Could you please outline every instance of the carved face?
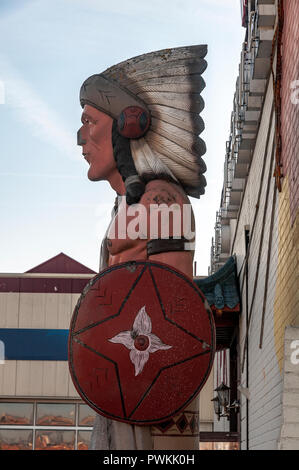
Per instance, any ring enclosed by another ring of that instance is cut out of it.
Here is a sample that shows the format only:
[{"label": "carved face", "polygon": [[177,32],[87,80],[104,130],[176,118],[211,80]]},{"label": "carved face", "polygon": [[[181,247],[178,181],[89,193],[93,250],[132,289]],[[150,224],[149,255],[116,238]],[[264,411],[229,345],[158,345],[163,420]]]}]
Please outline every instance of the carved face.
[{"label": "carved face", "polygon": [[113,154],[112,139],[112,127],[113,119],[106,114],[89,105],[85,105],[83,111],[81,119],[83,125],[78,132],[78,145],[82,145],[82,153],[86,161],[89,163],[88,178],[93,181],[104,180],[108,179],[111,174],[117,168]]}]

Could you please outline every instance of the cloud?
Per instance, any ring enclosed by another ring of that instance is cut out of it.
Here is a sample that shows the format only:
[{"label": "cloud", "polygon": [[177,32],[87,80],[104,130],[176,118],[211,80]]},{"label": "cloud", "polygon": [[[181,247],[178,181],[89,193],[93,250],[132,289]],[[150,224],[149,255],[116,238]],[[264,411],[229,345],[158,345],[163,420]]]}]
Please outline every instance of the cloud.
[{"label": "cloud", "polygon": [[23,79],[20,75],[6,59],[6,58],[0,55],[0,82],[4,84],[5,88],[5,105],[12,108],[17,118],[29,128],[34,136],[51,145],[61,153],[74,160],[80,158],[80,151],[76,144],[75,136],[67,127],[58,114],[50,108],[44,100],[35,92],[27,81]]}]

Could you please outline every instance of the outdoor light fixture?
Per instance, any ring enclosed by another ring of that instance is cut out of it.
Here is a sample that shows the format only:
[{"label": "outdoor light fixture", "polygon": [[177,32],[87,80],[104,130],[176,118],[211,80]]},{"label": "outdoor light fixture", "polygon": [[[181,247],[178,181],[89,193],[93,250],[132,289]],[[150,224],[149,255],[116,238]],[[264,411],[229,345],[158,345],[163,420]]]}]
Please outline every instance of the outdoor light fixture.
[{"label": "outdoor light fixture", "polygon": [[219,400],[219,398],[218,397],[214,397],[211,401],[213,402],[214,407],[214,411],[217,416],[219,422],[220,419],[221,413],[221,406]]},{"label": "outdoor light fixture", "polygon": [[221,417],[226,417],[229,421],[230,417],[230,410],[238,411],[240,407],[240,404],[238,400],[234,400],[234,401],[230,406],[230,387],[227,386],[222,382],[219,387],[215,388],[215,392],[217,392],[217,396],[212,399],[214,406],[214,411],[217,416],[219,422]]},{"label": "outdoor light fixture", "polygon": [[218,398],[221,406],[225,408],[229,405],[230,397],[230,387],[227,386],[222,382],[215,390],[217,393]]}]

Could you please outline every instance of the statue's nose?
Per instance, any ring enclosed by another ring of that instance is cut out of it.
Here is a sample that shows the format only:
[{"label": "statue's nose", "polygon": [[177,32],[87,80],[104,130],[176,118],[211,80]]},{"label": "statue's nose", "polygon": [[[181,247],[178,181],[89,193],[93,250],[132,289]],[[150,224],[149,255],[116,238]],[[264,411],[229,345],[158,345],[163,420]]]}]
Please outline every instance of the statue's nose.
[{"label": "statue's nose", "polygon": [[77,133],[77,145],[82,146],[85,144],[86,144],[86,140],[83,139],[81,133],[81,129],[79,129]]}]

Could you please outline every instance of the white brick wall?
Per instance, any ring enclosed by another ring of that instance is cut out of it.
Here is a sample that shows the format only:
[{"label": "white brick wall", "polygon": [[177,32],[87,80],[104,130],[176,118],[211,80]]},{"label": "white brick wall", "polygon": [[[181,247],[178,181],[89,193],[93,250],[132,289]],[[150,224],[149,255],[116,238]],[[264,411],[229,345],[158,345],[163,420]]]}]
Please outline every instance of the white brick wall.
[{"label": "white brick wall", "polygon": [[[268,149],[266,154],[266,143],[273,100],[273,87],[270,79],[267,90],[261,121],[243,200],[239,215],[239,219],[233,251],[237,256],[238,273],[245,257],[245,227],[248,226],[252,238],[248,263],[248,315],[252,304],[253,295],[255,295],[249,331],[248,350],[248,365],[249,381],[248,386],[250,394],[248,422],[249,430],[249,449],[276,449],[279,437],[282,419],[282,380],[275,352],[274,323],[273,311],[274,307],[276,276],[278,248],[278,229],[277,204],[272,235],[272,246],[268,286],[268,293],[264,323],[263,348],[259,348],[260,333],[268,248],[274,179],[271,173],[270,189],[268,197],[268,207],[264,218],[268,176],[270,169],[274,131],[274,120],[272,120]],[[243,311],[240,320],[240,363],[243,358],[243,348],[246,331],[246,291],[244,282],[242,297]],[[247,427],[246,418],[246,398],[242,396],[241,401],[241,448],[246,449]],[[253,234],[252,232],[264,158],[266,158],[261,194]],[[263,223],[264,231],[260,261],[258,282],[254,292],[254,287]],[[246,387],[246,361],[244,371],[240,377],[242,386]],[[243,269],[239,280],[241,287],[245,270]]]}]

